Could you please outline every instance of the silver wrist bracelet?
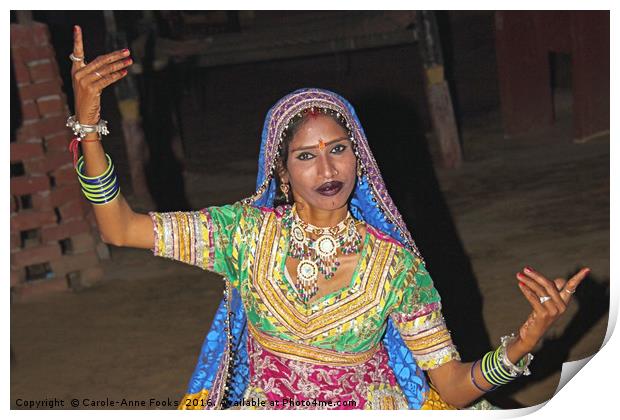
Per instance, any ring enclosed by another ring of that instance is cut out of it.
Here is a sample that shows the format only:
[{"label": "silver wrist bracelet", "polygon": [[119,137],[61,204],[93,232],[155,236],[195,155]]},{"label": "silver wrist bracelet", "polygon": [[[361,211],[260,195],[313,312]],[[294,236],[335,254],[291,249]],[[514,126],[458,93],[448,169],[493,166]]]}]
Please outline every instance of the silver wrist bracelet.
[{"label": "silver wrist bracelet", "polygon": [[108,135],[109,131],[107,127],[107,121],[100,119],[96,125],[91,125],[83,124],[79,123],[74,115],[68,117],[66,124],[66,126],[71,128],[75,136],[77,136],[82,140],[88,133],[97,133],[101,135]]},{"label": "silver wrist bracelet", "polygon": [[509,360],[507,354],[507,345],[517,339],[513,332],[510,336],[505,336],[501,337],[501,345],[499,349],[499,359],[502,366],[511,376],[515,377],[523,375],[528,376],[531,374],[529,366],[534,357],[530,352],[522,358],[516,365]]}]

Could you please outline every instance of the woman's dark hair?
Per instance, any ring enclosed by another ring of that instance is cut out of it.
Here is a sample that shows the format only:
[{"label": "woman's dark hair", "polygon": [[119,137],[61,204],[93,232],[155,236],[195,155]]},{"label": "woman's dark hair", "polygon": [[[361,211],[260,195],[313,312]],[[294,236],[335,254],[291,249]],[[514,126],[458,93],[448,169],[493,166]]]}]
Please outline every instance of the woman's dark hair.
[{"label": "woman's dark hair", "polygon": [[[276,195],[274,199],[274,207],[287,204],[292,204],[292,200],[289,200],[282,192],[280,188],[281,183],[280,176],[281,171],[287,169],[287,162],[290,143],[303,124],[311,118],[321,115],[328,116],[349,133],[350,129],[347,127],[347,123],[343,115],[327,108],[319,108],[315,107],[306,109],[296,115],[288,122],[287,127],[283,132],[282,141],[280,145],[278,157],[276,163],[276,174],[275,178],[276,184]],[[292,190],[288,195],[292,198]]]}]

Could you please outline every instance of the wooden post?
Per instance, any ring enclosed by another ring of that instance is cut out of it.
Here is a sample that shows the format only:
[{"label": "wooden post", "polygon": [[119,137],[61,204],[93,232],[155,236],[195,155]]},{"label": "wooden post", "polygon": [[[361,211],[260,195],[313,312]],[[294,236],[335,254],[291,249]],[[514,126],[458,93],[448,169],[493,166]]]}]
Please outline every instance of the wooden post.
[{"label": "wooden post", "polygon": [[447,168],[458,168],[462,161],[462,156],[455,116],[448,85],[444,76],[443,59],[436,21],[434,13],[430,11],[419,11],[416,15],[419,48],[425,69],[426,89],[433,127],[438,140],[442,158],[442,165]]}]

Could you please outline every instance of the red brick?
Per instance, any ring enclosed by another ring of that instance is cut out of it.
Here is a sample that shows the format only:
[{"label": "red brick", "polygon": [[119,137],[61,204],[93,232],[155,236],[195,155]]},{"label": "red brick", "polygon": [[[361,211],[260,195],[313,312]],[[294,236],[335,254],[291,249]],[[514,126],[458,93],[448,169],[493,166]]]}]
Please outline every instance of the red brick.
[{"label": "red brick", "polygon": [[47,262],[51,263],[61,258],[61,253],[59,245],[53,243],[25,249],[19,251],[11,254],[11,267],[25,267],[29,265]]},{"label": "red brick", "polygon": [[71,202],[61,206],[59,210],[63,221],[66,221],[74,219],[82,219],[85,214],[85,209],[81,201],[82,200],[75,200]]},{"label": "red brick", "polygon": [[12,213],[16,212],[19,207],[17,202],[17,198],[15,196],[11,195],[10,198],[10,207],[11,213]]},{"label": "red brick", "polygon": [[46,162],[44,157],[39,157],[34,159],[23,162],[26,172],[30,175],[46,175]]},{"label": "red brick", "polygon": [[91,229],[88,223],[84,220],[77,220],[59,224],[55,226],[49,226],[41,228],[41,241],[44,243],[58,241],[65,238],[78,235],[82,233],[90,233]]},{"label": "red brick", "polygon": [[84,252],[88,250],[91,250],[95,248],[95,240],[91,232],[86,232],[88,233],[83,233],[78,235],[72,236],[69,239],[71,240],[74,252]]},{"label": "red brick", "polygon": [[16,60],[14,58],[13,62],[15,77],[16,82],[19,86],[31,83],[30,72],[28,68],[24,62],[20,59]]},{"label": "red brick", "polygon": [[22,176],[16,177],[10,179],[11,194],[19,196],[21,195],[25,195],[40,191],[48,190],[50,187],[49,177],[45,176]]},{"label": "red brick", "polygon": [[81,287],[89,287],[103,280],[104,276],[104,269],[100,266],[95,266],[97,267],[92,267],[84,269],[79,272],[79,282]]},{"label": "red brick", "polygon": [[42,143],[42,136],[40,136],[36,133],[32,124],[31,124],[19,127],[16,133],[16,139],[18,143]]},{"label": "red brick", "polygon": [[69,150],[68,145],[70,144],[72,136],[68,128],[66,133],[59,133],[48,136],[45,137],[45,142],[46,148],[48,152],[53,151],[65,151],[67,154]]},{"label": "red brick", "polygon": [[57,275],[64,275],[68,273],[82,270],[91,267],[101,265],[95,251],[91,250],[83,253],[78,253],[70,255],[65,255],[58,259],[52,260],[50,262],[52,269]]},{"label": "red brick", "polygon": [[[81,203],[84,209],[85,216],[86,215],[91,213],[95,213],[93,211],[93,205],[84,198],[85,199],[80,200]],[[96,218],[95,221],[96,222]],[[95,224],[96,227],[96,223]]]},{"label": "red brick", "polygon": [[67,132],[68,129],[65,125],[66,121],[66,117],[62,115],[57,116],[51,116],[32,121],[25,121],[22,127],[19,128],[17,135],[18,142],[23,141],[28,142],[32,139],[39,139],[53,134]]},{"label": "red brick", "polygon": [[55,181],[57,186],[64,185],[72,185],[78,183],[77,176],[76,172],[71,163],[63,166],[51,172],[51,175],[54,176]]},{"label": "red brick", "polygon": [[63,114],[64,117],[66,113],[66,108],[65,104],[61,99],[61,95],[50,95],[52,96],[39,98],[36,102],[38,109],[38,113],[43,116],[57,114]]},{"label": "red brick", "polygon": [[30,175],[44,175],[47,173],[45,163],[45,157],[37,157],[39,158],[29,160],[24,162],[24,167],[26,168],[26,172]]},{"label": "red brick", "polygon": [[23,24],[11,24],[10,33],[10,41],[11,47],[28,46],[33,44],[33,35],[32,30],[29,25]]},{"label": "red brick", "polygon": [[48,191],[43,191],[35,193],[31,195],[32,199],[33,208],[36,210],[52,210],[57,206],[52,205],[51,200],[51,193],[48,189]]},{"label": "red brick", "polygon": [[41,137],[45,137],[47,135],[56,133],[61,132],[65,132],[69,129],[66,126],[66,116],[61,115],[59,116],[51,116],[40,119],[36,124],[38,125],[41,133]]},{"label": "red brick", "polygon": [[21,247],[21,236],[19,232],[17,231],[11,231],[10,236],[10,248],[11,252],[18,251]]},{"label": "red brick", "polygon": [[12,232],[18,232],[56,223],[56,214],[52,211],[45,211],[26,210],[12,214],[10,220],[10,228]]},{"label": "red brick", "polygon": [[59,75],[52,61],[46,58],[46,59],[39,60],[31,62],[28,66],[30,72],[31,80],[36,83],[56,79]]},{"label": "red brick", "polygon": [[89,211],[86,215],[86,219],[94,229],[97,229],[98,226],[95,214],[94,215],[94,211]]},{"label": "red brick", "polygon": [[16,162],[23,161],[27,159],[35,158],[44,155],[44,151],[41,143],[22,143],[15,142],[10,144],[10,162]]},{"label": "red brick", "polygon": [[38,83],[34,83],[25,85],[19,87],[19,92],[21,100],[25,101],[28,100],[35,100],[41,97],[58,94],[62,93],[61,85],[61,81],[58,77],[53,80]]},{"label": "red brick", "polygon": [[23,269],[19,270],[11,270],[10,275],[10,286],[13,287],[20,285],[24,281],[25,273]]},{"label": "red brick", "polygon": [[[39,46],[29,45],[27,46],[18,46],[14,47],[11,51],[13,56],[15,60],[20,60],[27,64],[34,61],[47,58],[50,59],[55,59],[55,52],[51,45]],[[68,60],[68,53],[67,58]]]},{"label": "red brick", "polygon": [[40,114],[37,105],[34,101],[25,101],[21,103],[22,113],[22,117],[23,121],[34,120],[39,118]]},{"label": "red brick", "polygon": [[82,201],[83,199],[80,186],[76,183],[67,185],[58,186],[52,189],[51,194],[51,204],[56,207],[74,200]]},{"label": "red brick", "polygon": [[100,260],[108,260],[111,258],[109,249],[108,245],[98,239],[96,241],[96,249],[98,256]]},{"label": "red brick", "polygon": [[41,174],[45,174],[64,165],[72,163],[72,157],[69,152],[49,152],[44,157],[40,157],[36,159],[28,160],[24,161],[24,165],[28,174],[32,175]]},{"label": "red brick", "polygon": [[39,22],[33,22],[32,27],[32,38],[35,45],[45,45],[49,43],[50,36],[48,27],[46,24]]},{"label": "red brick", "polygon": [[29,121],[25,121],[23,125],[18,129],[17,134],[17,142],[32,142],[36,140],[41,141],[41,138],[44,137],[45,133],[42,133],[40,127],[35,123],[39,120],[33,120]]}]

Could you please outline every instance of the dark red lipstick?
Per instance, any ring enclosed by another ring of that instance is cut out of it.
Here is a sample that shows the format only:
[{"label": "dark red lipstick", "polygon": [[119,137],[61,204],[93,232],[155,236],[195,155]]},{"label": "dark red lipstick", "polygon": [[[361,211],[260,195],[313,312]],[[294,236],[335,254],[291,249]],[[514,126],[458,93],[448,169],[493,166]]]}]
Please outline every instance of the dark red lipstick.
[{"label": "dark red lipstick", "polygon": [[316,189],[317,192],[322,195],[327,196],[331,196],[335,195],[340,192],[343,186],[343,182],[337,181],[331,181],[323,184]]}]

